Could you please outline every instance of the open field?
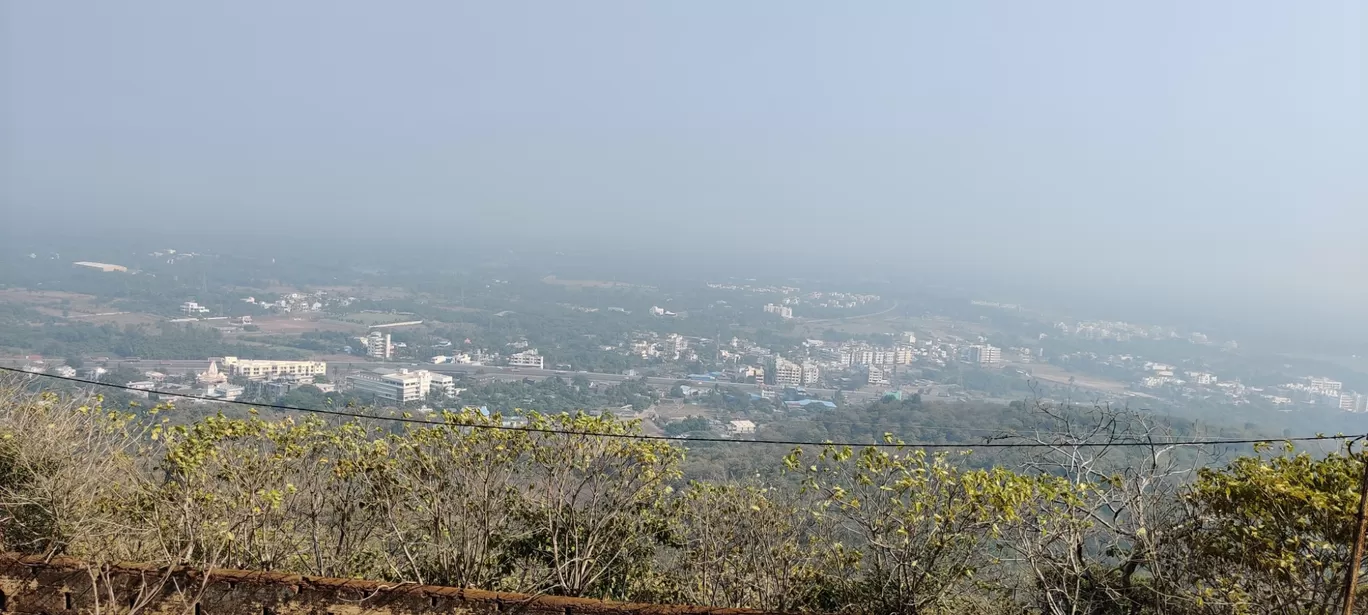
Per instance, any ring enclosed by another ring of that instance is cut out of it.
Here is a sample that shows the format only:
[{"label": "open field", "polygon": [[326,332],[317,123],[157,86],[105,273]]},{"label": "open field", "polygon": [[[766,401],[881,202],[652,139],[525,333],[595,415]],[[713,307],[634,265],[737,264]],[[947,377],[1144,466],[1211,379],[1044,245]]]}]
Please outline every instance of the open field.
[{"label": "open field", "polygon": [[313,290],[325,291],[331,294],[354,297],[372,300],[386,300],[399,299],[411,297],[414,293],[401,288],[386,287],[336,286],[320,286],[316,287],[309,287]]},{"label": "open field", "polygon": [[594,280],[574,280],[560,279],[553,276],[547,276],[541,280],[543,283],[574,288],[636,288],[651,289],[653,287],[621,282]]},{"label": "open field", "polygon": [[1032,378],[1051,383],[1069,385],[1082,389],[1095,390],[1115,394],[1128,394],[1148,397],[1152,396],[1128,390],[1126,383],[1109,379],[1070,372],[1054,365],[1041,363],[1005,363],[1006,366],[1018,368],[1030,373]]},{"label": "open field", "polygon": [[255,318],[252,324],[259,326],[262,332],[266,333],[292,335],[317,330],[324,331],[363,332],[366,326],[323,318],[297,317],[283,315]]},{"label": "open field", "polygon": [[153,324],[166,321],[166,318],[152,314],[133,312],[114,312],[112,313],[100,313],[88,315],[72,315],[70,319],[97,324],[113,324],[119,326]]},{"label": "open field", "polygon": [[0,303],[12,303],[27,306],[46,316],[99,324],[115,324],[120,326],[132,324],[149,324],[162,321],[164,318],[151,314],[134,312],[125,312],[110,304],[102,302],[96,297],[92,295],[59,291],[48,291],[24,289],[0,289]]},{"label": "open field", "polygon": [[341,320],[352,321],[357,321],[367,326],[419,320],[421,319],[411,314],[397,314],[365,312],[355,312],[342,315]]}]

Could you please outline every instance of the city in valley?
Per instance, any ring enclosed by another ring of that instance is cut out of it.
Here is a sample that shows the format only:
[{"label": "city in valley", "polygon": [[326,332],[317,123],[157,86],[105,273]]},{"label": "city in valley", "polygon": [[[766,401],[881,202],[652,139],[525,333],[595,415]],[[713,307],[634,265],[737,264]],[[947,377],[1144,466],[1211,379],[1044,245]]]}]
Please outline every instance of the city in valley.
[{"label": "city in valley", "polygon": [[[33,252],[16,257],[9,265],[43,284],[8,283],[0,292],[6,312],[3,362],[30,372],[119,385],[144,398],[164,393],[178,405],[230,401],[309,407],[347,404],[423,413],[450,407],[473,407],[519,424],[527,411],[581,410],[643,419],[647,431],[677,436],[760,437],[816,417],[832,420],[852,404],[916,398],[982,406],[1024,400],[1102,403],[1239,426],[1258,425],[1274,430],[1309,422],[1338,431],[1368,409],[1368,384],[1359,357],[1313,360],[1245,349],[1239,340],[1180,326],[1088,318],[1016,303],[950,296],[884,283],[853,285],[810,280],[702,279],[639,279],[631,282],[571,279],[523,262],[512,268],[353,274],[322,286],[288,278],[289,268],[229,254],[158,248],[108,263]],[[252,286],[218,281],[256,275],[262,267],[274,270],[268,283]]]}]

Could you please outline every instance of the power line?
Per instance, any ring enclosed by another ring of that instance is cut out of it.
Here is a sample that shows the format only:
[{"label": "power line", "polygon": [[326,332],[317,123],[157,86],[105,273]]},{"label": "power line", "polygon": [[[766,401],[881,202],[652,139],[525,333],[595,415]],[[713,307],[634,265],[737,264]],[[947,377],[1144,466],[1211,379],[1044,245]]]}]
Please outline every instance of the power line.
[{"label": "power line", "polygon": [[[1340,435],[1328,436],[1322,435],[1278,438],[1134,441],[1112,442],[1073,442],[1063,441],[1055,443],[1025,442],[997,442],[989,441],[977,444],[856,442],[824,442],[789,440],[740,440],[712,437],[661,436],[642,434],[620,434],[507,425],[479,424],[456,424],[461,427],[559,435],[602,437],[637,440],[688,443],[765,444],[796,446],[816,446],[942,449],[999,448],[1054,448],[1078,446],[1101,447],[1200,446],[1238,445],[1277,442],[1323,441],[1368,438],[1368,434],[1352,436]],[[447,422],[403,416],[379,416],[354,412],[227,400],[184,393],[144,390],[128,386],[50,374],[29,372],[18,368],[0,367],[0,371],[81,384],[202,401],[350,418],[439,426],[454,426]]]}]

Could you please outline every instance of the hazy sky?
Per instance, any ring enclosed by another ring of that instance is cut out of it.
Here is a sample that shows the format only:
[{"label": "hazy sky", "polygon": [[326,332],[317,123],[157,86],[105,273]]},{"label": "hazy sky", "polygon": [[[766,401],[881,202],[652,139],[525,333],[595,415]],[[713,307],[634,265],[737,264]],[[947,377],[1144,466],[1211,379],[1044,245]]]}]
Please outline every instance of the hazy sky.
[{"label": "hazy sky", "polygon": [[1291,293],[1344,310],[1368,297],[1368,100],[1365,92],[1368,15],[1358,1],[896,2],[253,2],[54,2],[2,0],[0,108],[4,202],[13,219],[157,234],[206,231],[327,234],[331,239],[509,236],[509,241],[623,242],[696,256],[709,246],[847,260],[856,266],[987,272],[1008,278],[1220,294],[1239,290],[1233,301]]}]

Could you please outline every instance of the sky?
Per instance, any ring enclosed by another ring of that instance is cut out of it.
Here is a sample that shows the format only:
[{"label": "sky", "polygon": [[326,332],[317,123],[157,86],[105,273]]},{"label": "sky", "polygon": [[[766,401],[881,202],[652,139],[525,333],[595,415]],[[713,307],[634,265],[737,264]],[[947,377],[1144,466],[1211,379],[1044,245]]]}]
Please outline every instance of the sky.
[{"label": "sky", "polygon": [[1368,300],[1368,12],[1356,0],[1086,2],[564,2],[140,1],[76,3],[0,0],[0,208],[26,236],[91,230],[162,237],[204,234],[285,240],[424,242],[456,247],[473,240],[528,246],[587,246],[626,258],[643,251],[686,263],[755,258],[771,267],[816,265],[860,271],[935,272],[1075,293],[1213,304],[1235,311],[1276,304],[1288,316],[1322,311],[1359,319]]}]

